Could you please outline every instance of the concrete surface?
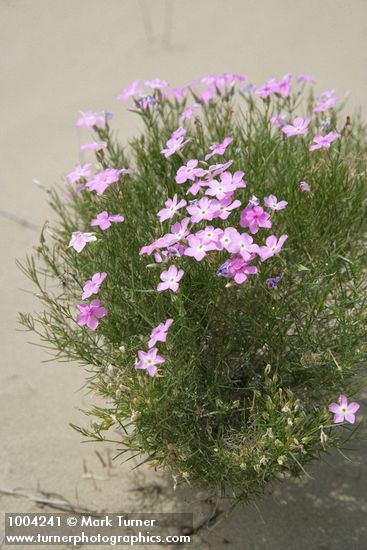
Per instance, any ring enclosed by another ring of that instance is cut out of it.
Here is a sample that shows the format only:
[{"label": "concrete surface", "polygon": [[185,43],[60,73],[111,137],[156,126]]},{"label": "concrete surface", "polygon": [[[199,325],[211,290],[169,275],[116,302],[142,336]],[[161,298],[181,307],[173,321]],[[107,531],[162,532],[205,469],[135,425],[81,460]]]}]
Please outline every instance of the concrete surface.
[{"label": "concrete surface", "polygon": [[[248,73],[251,82],[258,84],[273,76],[279,77],[287,72],[312,74],[317,78],[319,92],[336,86],[339,95],[351,90],[350,107],[361,105],[366,113],[367,0],[186,0],[0,0],[0,37],[1,113],[0,140],[2,295],[0,397],[0,489],[19,490],[22,496],[0,494],[1,511],[32,511],[40,508],[35,502],[42,491],[51,501],[57,494],[84,508],[135,511],[143,506],[148,510],[158,500],[166,510],[177,506],[190,507],[192,498],[196,500],[195,510],[206,513],[200,496],[188,492],[172,494],[170,481],[146,469],[132,472],[129,465],[106,467],[114,448],[80,443],[80,436],[68,427],[69,422],[81,423],[85,420],[78,409],[88,406],[89,396],[79,390],[84,382],[84,371],[74,365],[45,362],[45,350],[27,345],[27,336],[17,332],[16,315],[18,310],[33,310],[37,303],[32,294],[21,291],[31,289],[15,266],[15,257],[22,258],[37,241],[37,231],[16,222],[13,215],[26,219],[37,227],[50,215],[43,192],[32,183],[33,177],[50,186],[78,160],[78,143],[87,136],[76,132],[73,123],[79,110],[102,109],[114,112],[113,124],[123,138],[135,132],[136,118],[114,99],[122,88],[137,78],[165,77],[174,85],[181,85],[194,77],[213,72],[231,71]],[[356,464],[349,463],[339,456],[333,456],[328,464],[317,465],[312,470],[313,479],[284,483],[256,506],[239,509],[213,531],[204,534],[198,548],[245,550],[363,550],[366,546],[366,443],[359,445]],[[142,487],[149,487],[143,498]]]}]

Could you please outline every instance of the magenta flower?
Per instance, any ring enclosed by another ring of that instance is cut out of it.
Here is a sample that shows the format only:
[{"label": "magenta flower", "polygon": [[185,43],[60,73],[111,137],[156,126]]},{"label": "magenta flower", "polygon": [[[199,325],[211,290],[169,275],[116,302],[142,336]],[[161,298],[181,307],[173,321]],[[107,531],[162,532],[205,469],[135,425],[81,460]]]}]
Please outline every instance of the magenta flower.
[{"label": "magenta flower", "polygon": [[160,222],[162,222],[173,217],[179,209],[180,209],[187,205],[187,202],[183,199],[178,202],[177,194],[175,194],[173,198],[174,199],[168,199],[165,203],[166,208],[161,209],[158,213],[157,215],[159,218]]},{"label": "magenta flower", "polygon": [[312,151],[316,150],[321,149],[321,148],[326,149],[330,148],[331,143],[340,137],[340,134],[336,132],[332,131],[325,135],[326,136],[318,135],[314,136],[313,140],[314,144],[309,147],[309,150]]},{"label": "magenta flower", "polygon": [[284,97],[288,97],[290,92],[291,86],[292,74],[288,73],[278,82],[276,88],[276,92],[283,96]]},{"label": "magenta flower", "polygon": [[179,287],[179,282],[184,274],[184,270],[179,268],[179,271],[175,265],[171,265],[167,271],[163,271],[160,275],[160,278],[162,282],[158,284],[157,289],[158,292],[161,292],[165,290],[171,290],[176,293]]},{"label": "magenta flower", "polygon": [[154,347],[147,352],[142,351],[138,351],[139,362],[135,365],[135,369],[140,369],[147,370],[148,374],[153,378],[156,374],[158,369],[156,365],[164,363],[165,359],[157,354],[158,352],[157,348]]},{"label": "magenta flower", "polygon": [[237,256],[229,260],[228,265],[228,273],[229,277],[233,278],[236,283],[240,284],[244,283],[247,279],[249,275],[253,275],[257,273],[257,267],[249,265],[252,260],[255,256],[254,253],[249,261],[245,261],[241,256]]},{"label": "magenta flower", "polygon": [[217,209],[213,201],[207,198],[208,197],[203,197],[203,198],[191,204],[187,207],[187,211],[191,216],[191,220],[193,223],[197,223],[203,220],[212,220],[213,216]]},{"label": "magenta flower", "polygon": [[230,137],[225,137],[222,143],[212,145],[208,148],[212,151],[205,156],[205,161],[206,161],[215,155],[223,155],[225,152],[228,146],[232,143],[233,139]]},{"label": "magenta flower", "polygon": [[246,228],[247,226],[252,234],[256,234],[260,228],[270,229],[272,225],[270,219],[270,215],[264,211],[262,207],[258,206],[254,206],[252,207],[248,207],[243,210],[241,214],[240,222],[240,226]]},{"label": "magenta flower", "polygon": [[126,101],[132,97],[136,95],[143,94],[144,90],[143,89],[138,87],[140,82],[139,80],[135,80],[121,92],[117,98],[118,100],[122,101]]},{"label": "magenta flower", "polygon": [[310,187],[308,183],[303,181],[299,185],[299,187],[302,192],[308,192],[310,191]]},{"label": "magenta flower", "polygon": [[264,205],[274,211],[278,211],[283,209],[287,206],[288,202],[286,201],[277,201],[277,197],[274,195],[269,195],[264,198]]},{"label": "magenta flower", "polygon": [[107,211],[102,211],[104,212],[99,213],[96,218],[91,221],[90,225],[93,226],[99,226],[101,230],[105,230],[111,227],[112,223],[115,222],[122,223],[124,220],[124,216],[119,214],[115,215],[109,215]]},{"label": "magenta flower", "polygon": [[92,295],[98,293],[101,285],[106,278],[108,273],[104,272],[98,272],[93,275],[91,279],[86,282],[83,287],[83,291],[82,298],[84,300],[88,298]]},{"label": "magenta flower", "polygon": [[273,234],[267,238],[265,242],[265,246],[260,246],[258,253],[262,262],[275,255],[279,253],[288,237],[287,235],[282,235],[278,240]]},{"label": "magenta flower", "polygon": [[94,112],[88,111],[86,112],[81,112],[81,116],[76,122],[76,126],[79,127],[84,126],[88,128],[92,128],[94,126],[103,126],[105,123],[106,118],[104,113]]},{"label": "magenta flower", "polygon": [[297,135],[306,135],[308,131],[308,125],[309,125],[311,121],[311,117],[306,117],[308,118],[304,119],[300,117],[296,117],[293,122],[293,125],[285,125],[282,129],[283,132],[289,137]]},{"label": "magenta flower", "polygon": [[255,89],[255,94],[263,98],[265,98],[274,93],[277,91],[278,84],[277,80],[274,78],[272,79],[271,79],[261,86]]},{"label": "magenta flower", "polygon": [[152,89],[161,89],[169,86],[169,84],[166,80],[162,80],[158,78],[154,78],[156,79],[146,80],[144,83],[144,85]]},{"label": "magenta flower", "polygon": [[67,178],[69,182],[71,184],[75,183],[81,179],[86,178],[91,176],[91,164],[76,164],[73,171],[67,174]]},{"label": "magenta flower", "polygon": [[79,253],[82,251],[88,242],[92,242],[97,240],[93,233],[84,233],[77,231],[79,232],[73,232],[72,235],[71,239],[68,246],[73,248]]},{"label": "magenta flower", "polygon": [[90,329],[95,331],[99,324],[99,319],[106,317],[108,313],[106,308],[100,306],[100,301],[96,299],[89,304],[78,304],[77,306],[80,312],[77,317],[76,322],[77,320],[78,325],[82,326],[86,325]]},{"label": "magenta flower", "polygon": [[98,151],[107,148],[107,142],[103,141],[93,141],[93,142],[81,145],[80,148],[81,151],[87,150],[92,151]]},{"label": "magenta flower", "polygon": [[345,395],[341,394],[339,397],[339,403],[331,403],[328,407],[330,412],[334,413],[333,419],[334,423],[340,423],[345,420],[353,425],[355,422],[355,413],[359,410],[360,406],[358,403],[354,402],[348,404],[348,400]]},{"label": "magenta flower", "polygon": [[151,348],[158,342],[160,342],[165,343],[167,338],[167,332],[170,327],[173,323],[173,319],[169,319],[164,322],[165,323],[160,323],[158,326],[153,329],[150,335],[150,339],[148,343],[149,348]]},{"label": "magenta flower", "polygon": [[205,175],[206,171],[202,169],[197,167],[199,161],[195,159],[194,160],[190,160],[187,164],[180,167],[177,172],[175,180],[177,184],[184,184],[187,180],[194,181],[196,177],[201,177]]},{"label": "magenta flower", "polygon": [[98,173],[90,180],[86,183],[86,187],[91,191],[95,191],[98,195],[103,194],[106,189],[113,183],[118,181],[122,173],[130,173],[133,171],[126,169],[122,170],[109,168]]}]

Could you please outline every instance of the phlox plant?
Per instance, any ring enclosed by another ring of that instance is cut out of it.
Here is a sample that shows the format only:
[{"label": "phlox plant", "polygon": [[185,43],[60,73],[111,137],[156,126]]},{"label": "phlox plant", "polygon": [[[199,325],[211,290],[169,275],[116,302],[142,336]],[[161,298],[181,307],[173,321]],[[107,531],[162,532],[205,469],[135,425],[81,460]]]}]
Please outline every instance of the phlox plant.
[{"label": "phlox plant", "polygon": [[314,81],[308,74],[271,80],[257,88],[248,83],[245,75],[227,73],[199,78],[183,88],[170,88],[165,80],[135,81],[118,96],[140,120],[141,132],[124,147],[111,129],[111,114],[83,112],[76,124],[86,135],[82,158],[57,189],[48,190],[56,222],[44,226],[36,250],[20,265],[36,286],[41,306],[40,313],[19,315],[23,326],[35,332],[60,360],[75,361],[87,367],[88,388],[103,398],[88,413],[91,423],[77,430],[92,440],[115,441],[117,456],[135,457],[170,472],[177,481],[205,487],[219,487],[237,499],[249,499],[261,493],[269,481],[304,472],[305,466],[333,447],[341,449],[360,425],[359,404],[351,399],[362,386],[366,343],[366,287],[364,242],[366,233],[366,127],[358,116],[344,118],[341,100],[332,89],[315,98]]}]

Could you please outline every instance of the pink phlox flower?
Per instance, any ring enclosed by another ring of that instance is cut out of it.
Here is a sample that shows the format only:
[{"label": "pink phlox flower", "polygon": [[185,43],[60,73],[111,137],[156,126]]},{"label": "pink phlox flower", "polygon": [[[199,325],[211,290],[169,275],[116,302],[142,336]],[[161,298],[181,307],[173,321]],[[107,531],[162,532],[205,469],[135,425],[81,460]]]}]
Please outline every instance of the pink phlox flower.
[{"label": "pink phlox flower", "polygon": [[143,94],[144,90],[143,89],[138,87],[140,83],[140,80],[135,80],[128,86],[118,95],[117,99],[121,101],[126,101],[132,97],[136,95]]},{"label": "pink phlox flower", "polygon": [[207,171],[207,175],[209,179],[213,178],[219,175],[224,172],[233,164],[233,160],[230,160],[225,163],[221,164],[222,163],[211,165]]},{"label": "pink phlox flower", "polygon": [[259,250],[259,246],[253,243],[253,239],[249,234],[245,233],[240,234],[237,230],[234,229],[231,234],[231,243],[227,246],[227,250],[231,253],[235,254],[239,254],[245,261],[250,261],[251,258],[253,258],[253,254],[257,254]]},{"label": "pink phlox flower", "polygon": [[202,187],[206,187],[208,185],[208,181],[204,180],[199,180],[195,182],[187,189],[186,194],[190,194],[194,196],[196,196],[201,189]]},{"label": "pink phlox flower", "polygon": [[269,258],[279,253],[288,237],[287,235],[282,235],[278,240],[273,234],[267,238],[265,242],[265,246],[260,246],[258,251],[261,261],[263,262]]},{"label": "pink phlox flower", "polygon": [[301,74],[297,75],[297,82],[302,82],[311,84],[315,84],[316,82],[316,80],[311,76],[307,74]]},{"label": "pink phlox flower", "polygon": [[186,133],[186,129],[181,126],[179,128],[172,132],[171,137],[171,139],[177,139],[183,137]]},{"label": "pink phlox flower", "polygon": [[214,144],[208,148],[212,151],[205,156],[205,161],[209,160],[212,156],[217,155],[223,155],[225,152],[228,146],[232,143],[233,139],[233,138],[229,137],[225,137],[222,143]]},{"label": "pink phlox flower", "polygon": [[92,128],[94,126],[103,126],[105,123],[106,119],[105,114],[100,112],[95,112],[88,111],[84,112],[81,112],[81,116],[76,122],[76,127],[80,127],[84,126],[88,128]]},{"label": "pink phlox flower", "polygon": [[260,200],[254,195],[252,195],[249,200],[248,206],[259,206],[260,204]]},{"label": "pink phlox flower", "polygon": [[284,97],[288,97],[290,92],[291,86],[292,75],[289,73],[285,75],[284,75],[282,79],[278,82],[276,88],[276,92],[283,96]]},{"label": "pink phlox flower", "polygon": [[93,226],[99,226],[101,230],[105,230],[111,227],[112,223],[116,222],[121,223],[124,221],[124,217],[120,214],[113,215],[109,215],[107,211],[102,211],[102,212],[98,214],[96,218],[91,221],[90,225]]},{"label": "pink phlox flower", "polygon": [[90,180],[86,183],[86,187],[91,191],[95,191],[98,195],[103,194],[106,189],[112,184],[118,181],[123,170],[108,168],[98,173]]},{"label": "pink phlox flower", "polygon": [[270,123],[277,128],[280,129],[286,124],[285,115],[273,115],[270,119]]},{"label": "pink phlox flower", "polygon": [[177,172],[175,180],[177,184],[184,184],[187,180],[194,181],[197,177],[201,177],[206,175],[207,171],[200,168],[198,168],[198,160],[194,159],[188,161],[187,164],[180,167]]},{"label": "pink phlox flower", "polygon": [[210,249],[197,235],[189,235],[187,238],[188,246],[185,250],[185,255],[193,257],[198,261],[200,261],[206,256],[206,252]]},{"label": "pink phlox flower", "polygon": [[160,89],[168,87],[169,85],[168,81],[159,79],[160,78],[153,78],[155,79],[147,80],[144,83],[145,86],[150,88],[153,89]]},{"label": "pink phlox flower", "polygon": [[156,374],[158,369],[157,365],[165,362],[165,359],[161,356],[158,355],[158,351],[156,347],[149,349],[148,352],[141,351],[143,350],[138,351],[138,355],[139,361],[135,364],[135,369],[140,369],[147,370],[148,374],[153,378]]},{"label": "pink phlox flower", "polygon": [[151,348],[158,342],[166,343],[167,335],[168,330],[173,323],[173,319],[167,319],[163,324],[163,322],[153,329],[150,335],[150,339],[148,343],[148,347]]},{"label": "pink phlox flower", "polygon": [[179,282],[184,274],[184,270],[179,268],[179,271],[175,265],[171,265],[168,270],[164,271],[160,274],[160,278],[162,282],[158,284],[157,289],[158,292],[161,292],[165,290],[170,290],[176,293],[179,287]]},{"label": "pink phlox flower", "polygon": [[69,182],[71,184],[75,183],[81,179],[86,178],[91,176],[91,164],[88,163],[84,164],[79,164],[75,165],[74,170],[66,175]]},{"label": "pink phlox flower", "polygon": [[237,284],[242,284],[248,279],[248,275],[252,275],[257,274],[258,270],[256,266],[251,266],[250,263],[255,257],[253,253],[248,261],[244,260],[240,255],[234,257],[229,260],[228,265],[228,273],[229,277],[233,278]]},{"label": "pink phlox flower", "polygon": [[174,242],[178,242],[184,239],[189,233],[188,229],[188,225],[190,221],[190,218],[185,218],[180,221],[182,222],[177,222],[173,225],[171,227],[171,233],[169,234],[172,239],[172,245]]},{"label": "pink phlox flower", "polygon": [[216,201],[211,200],[206,197],[204,197],[199,200],[189,205],[186,210],[191,216],[191,222],[197,223],[203,220],[212,220],[214,214],[217,210],[216,205]]},{"label": "pink phlox flower", "polygon": [[240,226],[246,228],[247,226],[252,234],[256,234],[260,228],[270,229],[272,225],[269,214],[263,210],[263,208],[259,206],[255,206],[251,207],[247,207],[241,212]]},{"label": "pink phlox flower", "polygon": [[182,121],[189,120],[193,117],[194,113],[200,106],[201,105],[196,103],[191,106],[187,107],[182,113],[180,117],[181,122]]},{"label": "pink phlox flower", "polygon": [[302,192],[308,192],[310,191],[310,187],[308,183],[303,181],[299,185],[299,187]]},{"label": "pink phlox flower", "polygon": [[326,149],[330,148],[331,143],[340,137],[340,134],[336,132],[332,131],[325,135],[326,136],[318,135],[314,136],[313,140],[314,144],[309,147],[309,150],[312,151],[316,150],[321,149],[321,148]]},{"label": "pink phlox flower", "polygon": [[237,200],[232,201],[231,196],[226,196],[225,198],[219,201],[213,201],[213,207],[215,211],[213,218],[219,218],[225,221],[229,217],[233,210],[241,206],[241,201]]},{"label": "pink phlox flower", "polygon": [[180,209],[187,205],[187,202],[183,199],[178,202],[177,194],[175,194],[173,198],[174,199],[168,199],[165,203],[166,208],[161,209],[158,213],[157,215],[159,218],[160,222],[162,222],[173,217],[177,212]]},{"label": "pink phlox flower", "polygon": [[91,279],[86,282],[83,287],[83,291],[82,298],[84,300],[88,298],[92,295],[98,293],[101,285],[106,278],[108,273],[104,272],[98,272],[93,275]]},{"label": "pink phlox flower", "polygon": [[97,299],[88,304],[78,304],[77,306],[80,312],[77,316],[76,320],[78,325],[82,326],[86,325],[90,329],[95,331],[99,324],[99,319],[106,317],[108,313],[106,308],[100,306],[100,301]]},{"label": "pink phlox flower", "polygon": [[283,200],[278,202],[276,196],[271,194],[271,195],[265,197],[264,200],[264,205],[274,211],[278,211],[283,209],[287,206],[288,202]]},{"label": "pink phlox flower", "polygon": [[186,139],[182,136],[183,137],[169,139],[166,143],[166,149],[162,149],[160,152],[167,158],[179,151],[181,151],[186,144],[191,141],[191,137]]},{"label": "pink phlox flower", "polygon": [[221,247],[229,252],[232,247],[234,247],[234,244],[239,234],[237,230],[233,227],[227,227],[223,232],[219,240],[219,242]]},{"label": "pink phlox flower", "polygon": [[98,151],[107,148],[107,142],[103,141],[93,141],[93,142],[81,145],[80,148],[81,151],[87,150],[92,151]]},{"label": "pink phlox flower", "polygon": [[313,112],[317,113],[320,112],[324,112],[333,107],[340,99],[339,97],[332,97],[320,103],[313,108]]},{"label": "pink phlox flower", "polygon": [[207,226],[205,229],[198,231],[195,235],[200,238],[202,242],[206,247],[206,251],[213,250],[222,250],[223,247],[220,241],[223,234],[223,230],[219,228],[215,228],[212,226]]},{"label": "pink phlox flower", "polygon": [[77,231],[79,232],[73,232],[68,247],[71,247],[79,253],[82,251],[88,242],[93,242],[97,240],[97,239],[93,233],[87,233],[89,232],[84,233]]},{"label": "pink phlox flower", "polygon": [[271,79],[261,86],[257,88],[255,88],[254,93],[259,96],[263,98],[265,98],[274,93],[277,91],[278,81],[274,78]]},{"label": "pink phlox flower", "polygon": [[285,125],[282,129],[283,132],[289,137],[297,135],[306,135],[308,131],[308,125],[309,125],[311,121],[311,117],[308,117],[304,119],[300,117],[296,117],[294,120],[292,125]]},{"label": "pink phlox flower", "polygon": [[345,420],[350,423],[354,425],[356,419],[354,414],[359,410],[360,406],[358,403],[354,402],[348,404],[348,400],[345,395],[341,394],[339,397],[339,403],[332,403],[328,406],[328,410],[334,414],[333,419],[334,423],[340,423]]}]

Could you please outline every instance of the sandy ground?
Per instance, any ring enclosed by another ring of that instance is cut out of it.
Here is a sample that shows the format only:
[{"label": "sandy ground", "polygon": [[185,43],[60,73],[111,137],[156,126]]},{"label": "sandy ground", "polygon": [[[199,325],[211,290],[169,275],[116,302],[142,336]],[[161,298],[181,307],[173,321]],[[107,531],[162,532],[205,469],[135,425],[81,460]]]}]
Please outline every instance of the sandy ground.
[{"label": "sandy ground", "polygon": [[[42,191],[31,182],[34,178],[49,187],[78,161],[78,145],[86,136],[76,132],[73,123],[80,109],[105,109],[114,113],[114,124],[123,138],[134,133],[136,119],[114,98],[122,88],[136,78],[166,77],[173,85],[182,85],[191,78],[212,72],[231,71],[246,72],[255,84],[287,72],[313,74],[317,79],[320,92],[335,86],[340,95],[351,90],[350,107],[361,105],[366,113],[367,0],[220,0],[0,0],[0,30],[1,120],[0,141],[2,289],[0,398],[1,429],[0,460],[0,490],[19,490],[21,496],[0,494],[0,510],[23,512],[39,510],[37,499],[61,500],[59,495],[76,505],[95,510],[130,511],[157,506],[172,510],[180,502],[187,508],[196,500],[196,510],[208,511],[201,496],[184,492],[173,496],[169,480],[147,469],[131,472],[130,465],[108,464],[114,448],[80,443],[80,436],[68,427],[69,422],[82,423],[84,419],[78,408],[87,407],[90,399],[83,391],[84,372],[76,366],[43,361],[48,358],[43,349],[29,346],[27,335],[17,332],[16,315],[18,310],[33,310],[37,305],[29,286],[15,266],[15,257],[22,258],[37,241],[37,230],[50,214]],[[351,464],[338,455],[311,470],[312,479],[285,483],[257,505],[239,509],[215,530],[204,534],[198,548],[245,550],[342,550],[363,550],[366,546],[366,444],[361,444]],[[25,219],[32,225],[22,225],[14,216]]]}]

